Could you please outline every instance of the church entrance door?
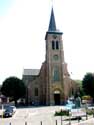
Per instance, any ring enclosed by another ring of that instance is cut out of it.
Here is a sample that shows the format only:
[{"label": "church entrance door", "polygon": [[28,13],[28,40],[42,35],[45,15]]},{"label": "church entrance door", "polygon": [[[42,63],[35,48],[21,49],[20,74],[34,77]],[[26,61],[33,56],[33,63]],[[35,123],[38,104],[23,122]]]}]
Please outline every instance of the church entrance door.
[{"label": "church entrance door", "polygon": [[54,94],[54,99],[55,105],[60,105],[60,91],[55,91]]}]

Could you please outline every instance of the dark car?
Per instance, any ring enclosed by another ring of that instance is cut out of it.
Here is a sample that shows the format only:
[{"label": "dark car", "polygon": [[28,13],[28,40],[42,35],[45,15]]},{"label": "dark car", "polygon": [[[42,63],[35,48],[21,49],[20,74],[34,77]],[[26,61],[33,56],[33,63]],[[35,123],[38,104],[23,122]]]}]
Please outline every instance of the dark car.
[{"label": "dark car", "polygon": [[11,109],[6,109],[3,114],[3,117],[12,117],[13,113],[13,110]]}]

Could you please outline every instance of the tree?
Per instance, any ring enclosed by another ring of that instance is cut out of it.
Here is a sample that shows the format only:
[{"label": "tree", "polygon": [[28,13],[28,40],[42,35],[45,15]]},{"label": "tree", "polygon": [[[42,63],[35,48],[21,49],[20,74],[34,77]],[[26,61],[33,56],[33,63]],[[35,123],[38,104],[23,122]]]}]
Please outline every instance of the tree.
[{"label": "tree", "polygon": [[82,81],[82,83],[83,91],[84,91],[86,95],[91,95],[89,96],[93,97],[94,100],[94,74],[90,73],[87,73],[84,77]]},{"label": "tree", "polygon": [[10,77],[6,79],[3,83],[1,89],[2,94],[6,96],[7,97],[13,98],[12,99],[14,102],[15,100],[15,106],[17,104],[17,100],[20,98],[24,97],[26,92],[26,88],[24,83],[23,82],[23,81],[16,77]]},{"label": "tree", "polygon": [[[79,89],[79,92],[81,98],[84,94],[82,86],[82,80],[75,80],[75,82],[77,85]],[[77,93],[76,92],[76,94],[77,94]]]}]

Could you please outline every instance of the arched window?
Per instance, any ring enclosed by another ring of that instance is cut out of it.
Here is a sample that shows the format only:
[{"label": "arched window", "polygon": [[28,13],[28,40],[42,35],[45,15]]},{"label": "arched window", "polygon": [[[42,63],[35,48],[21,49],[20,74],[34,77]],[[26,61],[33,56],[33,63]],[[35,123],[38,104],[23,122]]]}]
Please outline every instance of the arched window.
[{"label": "arched window", "polygon": [[53,72],[53,81],[59,81],[60,80],[59,75],[59,69],[56,65],[56,67],[54,67]]},{"label": "arched window", "polygon": [[60,42],[56,41],[56,49],[59,49],[59,43]]},{"label": "arched window", "polygon": [[59,58],[58,55],[54,55],[53,58],[56,62]]},{"label": "arched window", "polygon": [[52,49],[54,50],[55,49],[59,49],[59,42],[57,41],[52,41]]},{"label": "arched window", "polygon": [[38,96],[38,88],[35,88],[35,96]]},{"label": "arched window", "polygon": [[52,49],[55,49],[55,41],[52,41]]}]

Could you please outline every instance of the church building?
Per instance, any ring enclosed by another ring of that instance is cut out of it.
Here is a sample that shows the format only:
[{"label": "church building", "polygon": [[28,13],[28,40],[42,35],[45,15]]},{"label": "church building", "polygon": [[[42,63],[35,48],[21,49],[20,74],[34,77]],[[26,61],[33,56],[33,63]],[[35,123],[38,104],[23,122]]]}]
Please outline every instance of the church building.
[{"label": "church building", "polygon": [[24,69],[23,74],[23,80],[27,87],[26,100],[28,104],[37,105],[61,105],[65,103],[67,99],[75,93],[76,89],[75,90],[76,86],[75,83],[70,77],[69,73],[67,69],[67,64],[64,59],[64,55],[63,42],[62,38],[63,32],[57,30],[55,18],[53,9],[52,7],[51,14],[48,29],[45,36],[46,52],[45,60],[42,64],[41,69]]}]

